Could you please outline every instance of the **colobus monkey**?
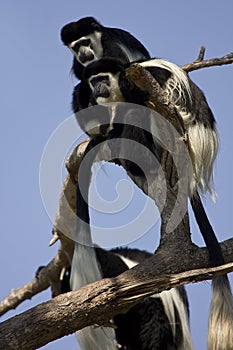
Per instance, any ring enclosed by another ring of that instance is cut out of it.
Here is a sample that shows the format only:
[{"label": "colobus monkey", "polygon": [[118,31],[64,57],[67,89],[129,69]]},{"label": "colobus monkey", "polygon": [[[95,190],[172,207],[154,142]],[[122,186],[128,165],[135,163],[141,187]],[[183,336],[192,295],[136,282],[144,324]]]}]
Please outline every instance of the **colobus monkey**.
[{"label": "colobus monkey", "polygon": [[[177,66],[164,60],[159,59],[145,60],[139,64],[150,72],[167,93],[170,99],[174,104],[183,119],[193,154],[192,160],[195,174],[194,179],[195,183],[194,192],[191,196],[190,200],[197,222],[206,244],[210,257],[211,265],[216,266],[224,264],[224,260],[221,249],[211,225],[206,214],[197,190],[200,189],[203,193],[207,190],[211,192],[211,181],[214,162],[218,148],[218,138],[215,124],[215,120],[204,95],[201,91],[190,79],[184,71]],[[87,66],[83,74],[83,81],[88,83],[90,90],[90,101],[96,101],[97,104],[101,104],[124,101],[144,105],[148,98],[146,92],[139,90],[132,82],[128,81],[125,72],[125,67],[119,60],[115,60],[111,58],[103,58]],[[233,304],[231,291],[229,281],[227,275],[213,279],[213,293],[209,325],[209,335],[208,343],[209,349],[230,349],[232,345],[233,333]],[[74,112],[76,112],[84,106],[79,107],[80,85],[74,90],[73,101]],[[110,137],[121,137],[124,131],[124,127],[119,129],[118,125],[112,127],[109,133]],[[128,172],[139,170],[133,168],[131,164],[127,164],[120,159],[119,162],[125,167]],[[77,112],[77,119],[85,131],[85,121],[79,121],[79,117]],[[101,135],[101,128],[100,135],[94,134],[97,138],[101,136],[108,138],[108,135]],[[154,142],[149,147],[153,153]],[[137,134],[133,131],[133,138],[137,138]],[[142,138],[139,129],[138,139]]]},{"label": "colobus monkey", "polygon": [[[153,296],[138,304],[131,308],[127,313],[118,315],[113,318],[115,326],[115,345],[119,348],[123,349],[144,350],[160,350],[181,349],[185,350],[192,349],[192,346],[189,329],[189,312],[187,296],[184,287],[179,287]],[[96,255],[104,278],[110,278],[115,277],[132,267],[150,257],[153,254],[135,249],[115,249],[111,251],[107,251],[100,248],[95,248]],[[81,340],[84,348],[93,349],[95,345],[92,344],[91,336]],[[69,292],[69,287],[68,280],[63,281],[62,292]],[[103,349],[101,345],[100,343],[98,348]],[[69,273],[66,278],[69,279]]]},{"label": "colobus monkey", "polygon": [[106,27],[102,25],[93,17],[85,17],[76,22],[72,22],[64,26],[61,31],[61,38],[63,42],[71,51],[74,55],[73,65],[72,69],[74,74],[78,79],[82,80],[82,73],[84,68],[90,63],[103,57],[113,57],[121,59],[125,63],[132,62],[137,60],[151,58],[145,47],[132,35],[128,32],[122,29]]},{"label": "colobus monkey", "polygon": [[[147,69],[154,77],[160,85],[167,93],[169,97],[176,107],[184,121],[185,127],[187,130],[194,160],[194,167],[196,186],[200,188],[202,192],[208,190],[212,193],[211,184],[214,160],[215,160],[218,148],[218,137],[215,124],[215,120],[204,95],[200,89],[194,84],[185,72],[173,63],[160,59],[149,59],[138,64]],[[82,83],[74,88],[73,101],[73,109],[76,114],[79,125],[84,129],[83,120],[79,119],[78,111],[87,107],[91,103],[103,104],[111,102],[129,102],[142,105],[148,100],[148,95],[145,91],[141,91],[126,78],[125,71],[126,66],[119,60],[108,58],[104,58],[89,65],[85,70],[83,76],[83,81],[89,83],[89,90],[85,91],[88,101],[83,100],[83,93]]]},{"label": "colobus monkey", "polygon": [[[90,104],[94,104],[97,102],[91,100],[91,92],[88,85],[82,78],[83,69],[92,62],[102,57],[116,57],[121,59],[124,64],[138,60],[151,58],[145,47],[133,36],[128,32],[121,29],[105,27],[91,17],[87,17],[79,20],[80,21],[70,23],[63,27],[61,31],[61,38],[63,42],[71,51],[74,55],[72,70],[74,74],[77,78],[82,80],[77,89],[78,89],[79,109],[85,108]],[[75,243],[74,256],[72,263],[71,276],[71,283],[72,289],[76,289],[83,285],[96,280],[102,278],[102,274],[98,267],[98,263],[95,252],[92,248],[78,243],[82,242],[91,243],[90,232],[88,227],[82,227],[82,223],[78,219],[79,233],[78,231],[77,243]],[[92,343],[92,350],[97,349],[110,349],[115,348],[114,344],[109,344],[114,337],[113,332],[96,328],[96,330],[91,329],[96,341],[94,346]],[[89,222],[88,203],[81,203],[78,187],[77,194],[77,216],[82,218],[84,221]],[[172,295],[167,303],[167,308],[173,308],[173,295],[177,292],[173,291],[167,292],[167,296]],[[84,330],[78,333],[83,335],[82,340],[86,333],[89,338],[88,330]],[[191,347],[185,347],[173,348],[176,349],[191,350]],[[93,141],[89,147],[90,148],[102,138]],[[88,179],[86,179],[88,190],[89,184]],[[127,328],[124,333],[127,334]],[[185,326],[186,321],[183,321]]]}]

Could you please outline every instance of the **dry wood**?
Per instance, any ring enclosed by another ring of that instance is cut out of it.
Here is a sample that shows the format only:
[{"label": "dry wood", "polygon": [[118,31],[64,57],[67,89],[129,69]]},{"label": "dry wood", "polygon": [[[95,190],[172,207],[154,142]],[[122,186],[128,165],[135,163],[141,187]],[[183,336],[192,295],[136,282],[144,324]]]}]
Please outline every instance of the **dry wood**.
[{"label": "dry wood", "polygon": [[231,53],[219,58],[215,58],[204,60],[205,47],[201,46],[200,52],[197,60],[187,64],[183,65],[184,66],[180,67],[188,73],[192,71],[204,68],[218,66],[226,65],[231,64],[233,63],[233,53]]},{"label": "dry wood", "polygon": [[[58,296],[52,300],[41,304],[19,315],[0,324],[0,343],[2,349],[15,350],[21,349],[28,350],[39,348],[51,341],[55,340],[92,324],[105,325],[115,315],[119,313],[125,312],[136,303],[151,295],[183,284],[205,280],[221,274],[229,272],[233,270],[233,263],[220,267],[189,271],[183,273],[171,275],[167,274],[144,280],[133,280],[122,278],[125,273],[113,279],[105,279],[83,287],[77,291],[72,292]],[[164,263],[160,261],[160,266]],[[132,269],[136,270],[139,266]]]}]

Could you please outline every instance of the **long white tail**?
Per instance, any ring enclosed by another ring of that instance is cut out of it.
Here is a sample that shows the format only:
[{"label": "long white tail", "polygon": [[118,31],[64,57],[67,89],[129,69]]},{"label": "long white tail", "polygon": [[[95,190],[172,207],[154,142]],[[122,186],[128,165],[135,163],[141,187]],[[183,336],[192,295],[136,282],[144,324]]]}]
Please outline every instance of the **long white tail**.
[{"label": "long white tail", "polygon": [[217,277],[212,280],[212,299],[210,312],[208,332],[208,350],[233,350],[233,300],[228,278],[225,274],[224,276]]},{"label": "long white tail", "polygon": [[[78,228],[77,236],[78,238],[78,242],[75,242],[74,252],[72,261],[71,272],[71,289],[75,290],[89,283],[102,279],[102,274],[96,257],[95,250],[92,244],[91,240],[91,236],[90,229],[89,225],[85,224],[78,220],[77,228]],[[82,349],[85,350],[116,350],[115,341],[115,334],[112,328],[101,327],[97,325],[98,326],[93,326],[87,327],[77,332],[77,337]]]},{"label": "long white tail", "polygon": [[175,310],[178,314],[178,317],[180,321],[181,330],[182,334],[182,342],[180,345],[179,350],[193,350],[193,347],[190,332],[189,324],[189,320],[187,310],[181,297],[176,288],[170,289],[172,290],[162,292],[159,295],[163,303],[164,308],[170,324],[172,329],[173,337],[176,338],[176,317]]}]

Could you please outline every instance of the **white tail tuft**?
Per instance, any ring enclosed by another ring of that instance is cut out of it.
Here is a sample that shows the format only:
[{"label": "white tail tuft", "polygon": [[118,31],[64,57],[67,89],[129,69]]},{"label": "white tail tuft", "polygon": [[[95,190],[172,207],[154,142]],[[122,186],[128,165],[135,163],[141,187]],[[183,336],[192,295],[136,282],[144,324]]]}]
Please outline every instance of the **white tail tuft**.
[{"label": "white tail tuft", "polygon": [[213,279],[212,284],[213,292],[210,312],[208,332],[208,350],[233,350],[233,299],[229,283],[227,276],[221,276]]},{"label": "white tail tuft", "polygon": [[91,326],[83,329],[77,332],[78,341],[79,341],[82,350],[116,350],[116,343],[113,334],[114,331],[110,328],[95,326]]},{"label": "white tail tuft", "polygon": [[192,149],[193,157],[194,174],[195,174],[193,187],[195,191],[198,186],[203,194],[208,190],[213,200],[215,199],[215,194],[213,188],[213,167],[216,157],[218,149],[218,143],[219,145],[217,130],[215,129],[214,131],[207,128],[203,125],[192,124],[188,126],[188,132],[190,145]]},{"label": "white tail tuft", "polygon": [[[79,243],[75,242],[71,271],[71,289],[75,290],[89,283],[102,279],[102,273],[99,267],[94,248],[91,241],[90,225],[82,224],[81,219],[77,226],[77,232],[78,242]],[[115,341],[115,333],[113,329],[104,327],[91,326],[85,328],[81,330],[76,333],[82,349],[85,350],[116,350]]]},{"label": "white tail tuft", "polygon": [[175,308],[177,312],[180,320],[180,322],[182,333],[183,340],[178,350],[193,350],[193,347],[190,333],[188,316],[186,308],[183,301],[180,296],[177,289],[173,288],[172,290],[166,291],[163,292],[158,295],[161,299],[164,307],[165,312],[167,316],[172,329],[173,336],[175,339],[176,333],[176,325]]}]

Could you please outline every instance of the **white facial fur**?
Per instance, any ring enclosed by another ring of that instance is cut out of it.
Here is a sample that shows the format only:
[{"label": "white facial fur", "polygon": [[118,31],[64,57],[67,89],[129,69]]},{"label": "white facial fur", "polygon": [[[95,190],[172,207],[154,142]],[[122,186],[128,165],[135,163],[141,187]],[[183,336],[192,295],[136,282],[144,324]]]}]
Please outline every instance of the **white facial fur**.
[{"label": "white facial fur", "polygon": [[[102,33],[98,32],[93,32],[95,33],[90,34],[70,43],[68,46],[71,51],[75,56],[78,62],[85,66],[94,61],[101,58],[103,55],[103,50],[101,40]],[[84,63],[80,61],[80,52],[77,53],[73,48],[77,43],[87,39],[90,39],[91,43],[89,46],[80,46],[80,49],[84,52],[91,54],[94,56],[93,60],[89,61],[88,61]]]},{"label": "white facial fur", "polygon": [[110,96],[106,98],[102,97],[97,97],[96,102],[97,100],[97,104],[102,105],[106,103],[117,102],[124,102],[125,100],[120,90],[119,83],[119,75],[120,73],[115,74],[108,72],[104,73],[100,73],[96,75],[91,76],[88,81],[90,87],[94,92],[94,89],[91,83],[90,82],[93,78],[98,77],[105,77],[109,79],[109,85],[107,85],[108,91],[109,89]]}]

